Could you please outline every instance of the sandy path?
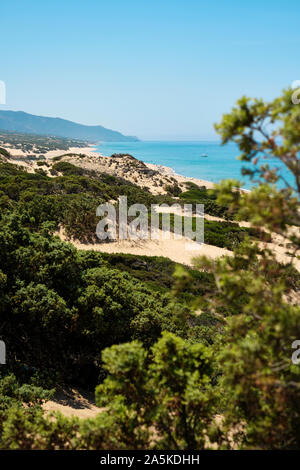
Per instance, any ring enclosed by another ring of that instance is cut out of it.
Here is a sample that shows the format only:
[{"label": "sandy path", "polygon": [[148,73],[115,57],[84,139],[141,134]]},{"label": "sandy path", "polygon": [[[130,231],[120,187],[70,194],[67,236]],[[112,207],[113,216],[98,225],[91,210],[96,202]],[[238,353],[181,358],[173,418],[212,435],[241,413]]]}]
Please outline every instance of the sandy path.
[{"label": "sandy path", "polygon": [[220,257],[227,254],[232,255],[231,251],[221,248],[204,244],[199,247],[198,248],[194,242],[187,242],[184,240],[164,240],[160,241],[148,240],[144,241],[134,242],[130,241],[114,242],[107,244],[102,244],[94,245],[90,244],[86,245],[75,242],[75,246],[79,249],[83,249],[87,250],[91,249],[102,252],[109,253],[125,253],[137,255],[165,257],[170,259],[175,262],[191,266],[193,265],[192,259],[197,256],[205,255],[213,259]]},{"label": "sandy path", "polygon": [[52,158],[54,157],[72,153],[77,155],[82,154],[89,156],[103,157],[104,156],[100,153],[96,151],[94,146],[90,146],[86,147],[71,147],[67,150],[53,150],[48,152],[44,154],[46,158]]},{"label": "sandy path", "polygon": [[100,411],[101,413],[101,408],[97,407],[94,400],[94,394],[85,391],[74,389],[68,389],[66,390],[58,390],[55,395],[53,400],[48,401],[42,405],[44,410],[47,414],[53,411],[59,411],[64,415],[68,417],[76,416],[83,419],[95,417]]},{"label": "sandy path", "polygon": [[179,240],[172,238],[168,240],[163,239],[162,231],[159,232],[160,240],[129,240],[113,241],[109,243],[82,243],[77,240],[68,240],[62,227],[60,231],[55,233],[64,241],[70,241],[77,249],[84,250],[92,250],[107,253],[116,253],[131,254],[139,256],[149,256],[166,257],[176,262],[190,266],[194,265],[192,261],[194,257],[205,255],[213,259],[226,255],[232,255],[232,252],[227,249],[205,244],[200,245],[184,237]]}]

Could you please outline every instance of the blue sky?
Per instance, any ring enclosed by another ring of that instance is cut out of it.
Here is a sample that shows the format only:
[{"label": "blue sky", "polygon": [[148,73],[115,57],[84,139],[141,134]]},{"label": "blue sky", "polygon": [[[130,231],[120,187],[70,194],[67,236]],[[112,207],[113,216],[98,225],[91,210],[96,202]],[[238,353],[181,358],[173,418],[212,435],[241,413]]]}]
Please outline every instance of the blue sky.
[{"label": "blue sky", "polygon": [[22,110],[35,114],[61,117],[86,124],[100,124],[143,139],[195,140],[215,138],[213,126],[242,94],[272,99],[295,80],[300,79],[299,60],[300,32],[299,24],[300,0],[271,1],[209,0],[176,0],[79,0],[12,0],[0,2],[1,31],[0,52],[0,79],[5,81],[7,89],[7,104],[0,109]]}]

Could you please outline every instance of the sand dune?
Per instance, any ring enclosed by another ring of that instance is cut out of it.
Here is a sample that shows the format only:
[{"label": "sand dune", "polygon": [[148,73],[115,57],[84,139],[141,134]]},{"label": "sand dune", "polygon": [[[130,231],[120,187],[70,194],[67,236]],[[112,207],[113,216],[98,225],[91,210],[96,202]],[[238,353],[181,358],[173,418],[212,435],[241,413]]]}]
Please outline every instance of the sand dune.
[{"label": "sand dune", "polygon": [[77,249],[84,250],[93,250],[108,253],[124,253],[136,255],[155,256],[160,256],[168,258],[175,262],[190,266],[192,266],[194,257],[205,255],[213,259],[226,255],[232,255],[232,252],[227,249],[205,244],[200,245],[195,242],[183,237],[180,241],[173,238],[167,240],[163,239],[163,232],[159,231],[160,240],[130,240],[112,241],[108,243],[82,243],[77,240],[69,240],[66,236],[62,226],[59,231],[55,233],[63,240],[71,242]]},{"label": "sand dune", "polygon": [[85,391],[74,389],[58,389],[54,396],[53,400],[48,401],[42,405],[44,410],[47,414],[53,411],[59,411],[64,415],[68,417],[76,416],[83,419],[95,417],[100,411],[101,413],[101,408],[97,407],[94,400],[94,394]]}]

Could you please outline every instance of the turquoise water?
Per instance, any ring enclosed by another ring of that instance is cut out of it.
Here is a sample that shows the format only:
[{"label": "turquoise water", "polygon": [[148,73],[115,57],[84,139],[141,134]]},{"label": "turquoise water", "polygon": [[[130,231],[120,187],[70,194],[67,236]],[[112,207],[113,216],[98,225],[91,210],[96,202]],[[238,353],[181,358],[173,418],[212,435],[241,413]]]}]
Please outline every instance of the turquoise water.
[{"label": "turquoise water", "polygon": [[[217,141],[185,142],[149,141],[140,141],[138,142],[110,142],[102,143],[97,146],[98,151],[104,155],[109,156],[114,153],[129,153],[138,159],[148,163],[158,164],[170,167],[177,173],[189,177],[193,177],[214,182],[218,182],[223,179],[234,178],[244,182],[244,188],[251,188],[253,184],[248,177],[242,177],[241,172],[241,168],[247,166],[246,162],[242,162],[236,159],[240,152],[238,148],[233,142],[222,146]],[[284,170],[284,175],[292,184],[293,180],[292,175]],[[200,156],[206,154],[207,158]]]}]

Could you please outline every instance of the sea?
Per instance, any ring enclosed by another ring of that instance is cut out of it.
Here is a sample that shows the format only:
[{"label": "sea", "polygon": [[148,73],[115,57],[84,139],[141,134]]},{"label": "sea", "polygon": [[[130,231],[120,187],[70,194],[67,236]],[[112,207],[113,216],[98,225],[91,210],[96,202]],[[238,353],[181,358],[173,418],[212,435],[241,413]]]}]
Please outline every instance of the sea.
[{"label": "sea", "polygon": [[[241,181],[245,189],[250,189],[255,185],[248,176],[242,176],[241,171],[242,167],[250,166],[247,162],[243,162],[238,159],[240,152],[236,144],[230,143],[223,145],[217,141],[139,141],[135,142],[104,142],[97,145],[97,151],[108,157],[114,153],[127,153],[144,162],[170,167],[178,174],[188,177],[193,177],[217,183],[224,179],[237,179]],[[291,185],[295,182],[292,174],[281,165],[280,168],[283,175]],[[267,160],[272,168],[275,164],[275,160]],[[279,182],[278,186],[283,187],[285,183]]]}]

